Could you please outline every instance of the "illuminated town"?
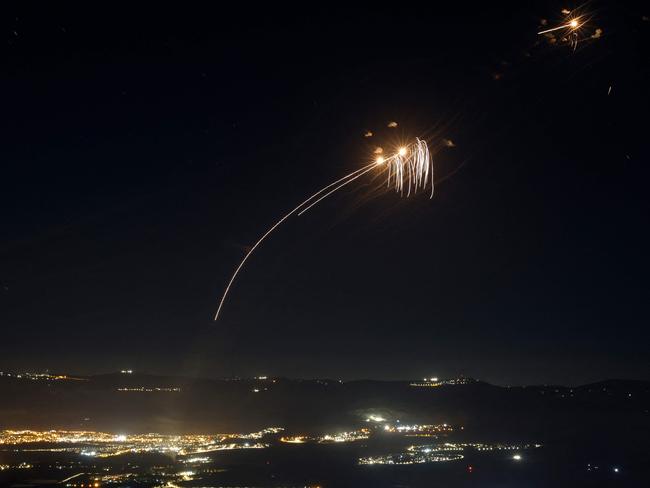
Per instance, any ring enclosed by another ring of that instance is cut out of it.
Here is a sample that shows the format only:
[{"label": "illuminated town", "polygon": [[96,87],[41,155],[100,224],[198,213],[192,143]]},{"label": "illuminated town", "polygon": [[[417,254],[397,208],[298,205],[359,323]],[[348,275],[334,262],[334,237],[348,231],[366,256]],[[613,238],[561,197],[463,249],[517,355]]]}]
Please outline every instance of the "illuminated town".
[{"label": "illuminated town", "polygon": [[[543,459],[557,455],[553,444],[529,431],[524,436],[509,430],[511,411],[490,413],[489,402],[500,394],[503,408],[520,403],[595,401],[599,398],[631,404],[641,401],[644,393],[628,384],[572,388],[545,386],[518,389],[498,387],[460,377],[444,380],[434,377],[398,383],[375,383],[369,391],[367,386],[335,380],[293,380],[263,376],[248,378],[231,378],[201,384],[170,377],[139,375],[128,369],[99,378],[43,373],[3,373],[0,380],[18,391],[58,391],[60,396],[69,394],[70,404],[78,402],[85,388],[89,398],[102,397],[93,407],[99,413],[105,398],[125,407],[143,406],[127,414],[108,411],[109,417],[122,420],[125,428],[92,428],[93,420],[82,409],[76,422],[89,428],[11,428],[8,424],[0,432],[0,486],[42,486],[30,480],[48,480],[70,488],[220,486],[327,486],[323,481],[338,472],[368,480],[387,471],[382,466],[408,471],[429,470],[434,478],[440,472],[492,476],[490,472],[527,472],[530,477]],[[178,399],[195,399],[195,406],[211,401],[210,390],[221,391],[223,398],[238,405],[231,418],[239,418],[239,425],[254,425],[252,429],[221,430],[195,429],[193,433],[170,433],[171,429],[133,429],[133,425],[147,426],[152,406],[164,405],[168,412]],[[619,460],[591,454],[578,468],[594,477],[609,475],[623,477],[628,467]],[[455,407],[429,404],[430,399],[450,398],[468,391],[488,392],[482,405],[472,405],[474,415],[455,416]],[[275,404],[296,406],[294,418],[266,423],[248,421],[248,417],[273,409]],[[521,415],[518,421],[524,425],[531,419]],[[414,389],[413,384],[439,385]],[[344,407],[337,403],[349,393]],[[299,473],[299,485],[291,473]],[[597,428],[609,429],[607,422]],[[302,390],[299,395],[286,392]]]},{"label": "illuminated town", "polygon": [[512,459],[516,461],[522,460],[522,455],[518,452],[526,449],[542,447],[540,444],[530,445],[526,444],[522,445],[487,444],[479,443],[451,443],[447,442],[442,444],[420,445],[413,445],[409,446],[403,451],[399,453],[379,456],[363,457],[359,459],[359,464],[367,465],[397,464],[402,465],[454,461],[459,460],[464,458],[464,453],[469,450],[482,451],[516,451],[517,453],[512,455]]},{"label": "illuminated town", "polygon": [[[382,415],[370,413],[362,422],[371,424],[357,429],[318,434],[304,433],[288,433],[282,427],[271,427],[248,433],[196,434],[172,435],[156,433],[129,434],[79,430],[0,430],[0,453],[10,453],[17,459],[24,455],[28,460],[0,464],[0,471],[27,472],[45,468],[70,474],[59,483],[71,488],[96,488],[102,486],[121,486],[132,481],[145,482],[153,486],[180,486],[184,483],[223,475],[225,467],[220,467],[219,456],[229,451],[250,452],[276,449],[282,446],[313,444],[323,446],[341,444],[357,445],[363,451],[370,445],[379,446],[388,439],[412,439],[421,437],[441,440],[432,444],[407,444],[400,452],[381,455],[361,456],[356,459],[358,465],[404,465],[460,461],[469,452],[511,451],[514,459],[522,460],[522,451],[541,445],[454,442],[447,439],[455,433],[464,429],[445,423],[439,424],[405,423],[389,421]],[[114,463],[106,464],[111,459],[140,459],[138,466],[150,455],[162,455],[167,461],[135,469],[131,462],[116,470]],[[50,461],[39,460],[40,455],[47,455]],[[52,457],[61,459],[52,463]]]},{"label": "illuminated town", "polygon": [[32,372],[25,372],[21,373],[0,371],[0,376],[9,379],[23,380],[40,381],[88,381],[87,378],[78,377],[61,374],[38,373]]},{"label": "illuminated town", "polygon": [[338,443],[353,442],[370,438],[371,433],[371,429],[363,428],[358,430],[346,432],[342,432],[333,434],[326,434],[319,436],[297,435],[280,437],[280,442],[292,444],[300,444],[312,442],[315,443]]},{"label": "illuminated town", "polygon": [[478,382],[476,379],[463,377],[455,378],[444,379],[440,379],[436,377],[432,377],[430,378],[425,378],[421,381],[415,382],[411,382],[409,386],[416,387],[434,387],[447,386],[466,385]]},{"label": "illuminated town", "polygon": [[259,449],[269,447],[268,443],[261,442],[262,439],[267,438],[284,430],[275,426],[257,432],[236,434],[196,435],[167,435],[151,433],[132,435],[85,431],[61,431],[57,430],[43,431],[24,430],[20,431],[7,430],[0,432],[0,446],[5,445],[56,444],[56,447],[31,447],[23,449],[32,452],[70,452],[85,456],[102,458],[132,453],[145,453],[149,452],[172,453],[179,456],[184,456],[222,450],[245,449]]}]

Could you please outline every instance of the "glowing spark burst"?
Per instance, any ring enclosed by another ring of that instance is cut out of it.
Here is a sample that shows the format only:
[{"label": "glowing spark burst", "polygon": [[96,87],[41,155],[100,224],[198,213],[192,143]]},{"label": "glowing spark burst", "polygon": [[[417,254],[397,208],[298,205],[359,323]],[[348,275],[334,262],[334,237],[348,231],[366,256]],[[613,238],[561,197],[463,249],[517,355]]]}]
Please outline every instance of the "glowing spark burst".
[{"label": "glowing spark burst", "polygon": [[[595,39],[599,39],[603,33],[603,29],[590,26],[594,18],[594,14],[584,8],[582,8],[572,11],[565,9],[560,12],[566,17],[555,27],[545,28],[537,34],[545,36],[550,44],[555,44],[561,42],[569,45],[575,52],[580,42]],[[542,18],[541,25],[545,27],[549,24]]]},{"label": "glowing spark burst", "polygon": [[568,22],[568,23],[552,28],[540,31],[536,34],[541,35],[546,34],[552,32],[564,29],[570,30],[574,30],[578,29],[581,25],[578,19],[573,19]]},{"label": "glowing spark burst", "polygon": [[394,186],[396,192],[399,192],[402,196],[406,189],[408,198],[413,190],[414,194],[419,190],[424,190],[430,181],[431,187],[431,198],[433,197],[434,187],[432,159],[426,142],[417,138],[415,143],[408,147],[400,147],[397,154],[388,160],[388,174],[387,183],[389,187]]},{"label": "glowing spark burst", "polygon": [[247,260],[269,235],[275,231],[282,223],[295,214],[301,215],[333,193],[361,177],[375,168],[379,167],[388,173],[387,182],[388,186],[394,186],[395,190],[403,196],[405,189],[408,195],[426,189],[430,182],[432,199],[434,190],[433,169],[433,162],[426,142],[416,138],[416,142],[410,145],[400,147],[394,155],[387,157],[380,155],[371,163],[329,184],[310,196],[282,217],[264,233],[246,253],[234,271],[221,297],[214,319],[218,320],[220,314],[231,287]]}]

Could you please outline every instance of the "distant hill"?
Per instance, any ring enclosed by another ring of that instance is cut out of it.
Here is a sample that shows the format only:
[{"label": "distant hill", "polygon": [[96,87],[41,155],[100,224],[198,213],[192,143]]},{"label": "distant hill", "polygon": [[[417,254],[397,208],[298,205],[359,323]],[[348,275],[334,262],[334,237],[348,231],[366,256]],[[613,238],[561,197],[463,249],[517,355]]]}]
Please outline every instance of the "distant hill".
[{"label": "distant hill", "polygon": [[463,432],[474,438],[507,439],[512,437],[539,442],[549,442],[574,437],[587,441],[591,438],[610,438],[614,442],[626,442],[648,432],[650,425],[650,382],[621,380],[610,380],[578,387],[548,386],[502,387],[478,381],[455,385],[413,386],[407,381],[358,381],[342,382],[326,379],[305,380],[281,378],[253,379],[212,379],[162,376],[134,373],[116,373],[68,379],[50,377],[0,376],[0,428],[58,428],[100,430],[115,432],[199,432],[206,433],[251,431],[268,426],[281,426],[292,430],[313,432],[358,427],[371,413],[392,420],[420,423],[448,423],[464,427]]}]

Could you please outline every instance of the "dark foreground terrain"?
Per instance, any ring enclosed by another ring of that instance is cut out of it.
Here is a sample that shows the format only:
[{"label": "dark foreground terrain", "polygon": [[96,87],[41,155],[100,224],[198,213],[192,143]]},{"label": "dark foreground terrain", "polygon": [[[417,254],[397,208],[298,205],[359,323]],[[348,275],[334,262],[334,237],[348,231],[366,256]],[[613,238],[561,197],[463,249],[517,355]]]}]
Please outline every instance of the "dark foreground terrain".
[{"label": "dark foreground terrain", "polygon": [[[650,455],[647,437],[650,432],[650,383],[614,380],[572,388],[558,386],[500,387],[477,381],[462,380],[462,384],[407,382],[265,379],[219,380],[165,377],[128,373],[86,377],[0,376],[0,425],[5,441],[0,446],[0,486],[45,485],[63,481],[68,486],[246,486],[370,486],[374,487],[487,486],[648,486],[647,465]],[[116,441],[74,440],[11,441],[9,432],[23,429],[98,432]],[[183,449],[167,448],[178,442],[167,435],[235,433],[242,433],[215,444],[203,439]],[[131,436],[145,433],[160,433],[161,439],[145,450],[131,443]],[[252,440],[248,433],[275,426],[283,429]],[[429,426],[425,436],[398,429],[410,425]],[[331,440],[330,435],[351,431],[361,438]],[[410,457],[414,448],[424,453],[422,459]]]}]

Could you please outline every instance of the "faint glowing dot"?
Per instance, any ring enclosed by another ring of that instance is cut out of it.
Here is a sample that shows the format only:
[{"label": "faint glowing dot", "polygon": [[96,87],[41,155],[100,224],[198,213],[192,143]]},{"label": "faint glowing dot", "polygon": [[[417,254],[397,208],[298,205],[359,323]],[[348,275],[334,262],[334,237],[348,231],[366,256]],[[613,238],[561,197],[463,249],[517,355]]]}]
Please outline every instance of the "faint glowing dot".
[{"label": "faint glowing dot", "polygon": [[616,473],[620,472],[619,471],[619,468],[616,468],[616,467],[612,470]]},{"label": "faint glowing dot", "polygon": [[578,21],[575,19],[574,19],[570,21],[569,25],[571,28],[575,28],[578,27]]},{"label": "faint glowing dot", "polygon": [[515,454],[514,456],[513,454],[513,459],[518,461],[522,459],[522,456],[519,454]]},{"label": "faint glowing dot", "polygon": [[391,427],[387,424],[384,425],[384,430],[388,431],[390,428]]},{"label": "faint glowing dot", "polygon": [[376,159],[376,164],[380,165],[384,163],[385,161],[385,160],[382,156],[378,156]]},{"label": "faint glowing dot", "polygon": [[398,151],[398,153],[401,157],[402,156],[406,155],[407,151],[408,150],[404,147],[400,147]]}]

